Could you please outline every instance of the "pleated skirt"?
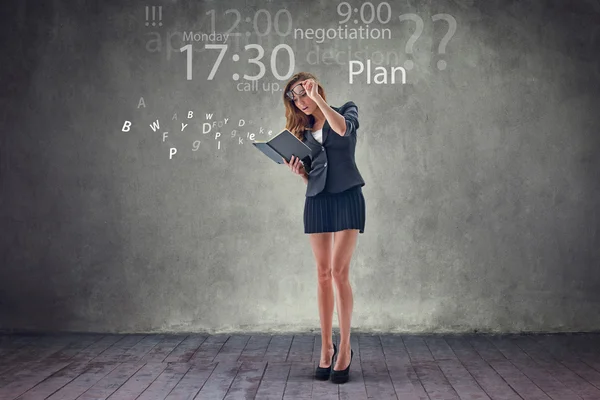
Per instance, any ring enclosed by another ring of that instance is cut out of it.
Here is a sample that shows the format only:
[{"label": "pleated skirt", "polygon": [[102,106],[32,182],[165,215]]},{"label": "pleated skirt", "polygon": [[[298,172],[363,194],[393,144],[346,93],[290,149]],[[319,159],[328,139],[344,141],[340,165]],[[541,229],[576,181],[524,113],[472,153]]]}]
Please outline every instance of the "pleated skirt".
[{"label": "pleated skirt", "polygon": [[349,229],[358,229],[360,233],[364,233],[366,217],[366,205],[361,186],[356,186],[339,193],[334,193],[322,192],[315,196],[305,198],[304,217],[304,230],[306,234],[314,233],[333,232]]}]

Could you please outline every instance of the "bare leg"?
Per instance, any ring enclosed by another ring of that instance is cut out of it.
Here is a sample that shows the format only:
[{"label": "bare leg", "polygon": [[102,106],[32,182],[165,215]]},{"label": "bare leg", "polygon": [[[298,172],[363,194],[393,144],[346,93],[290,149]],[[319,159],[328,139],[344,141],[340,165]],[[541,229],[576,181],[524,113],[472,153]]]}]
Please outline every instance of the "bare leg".
[{"label": "bare leg", "polygon": [[319,367],[330,367],[332,357],[334,352],[332,338],[332,323],[334,307],[334,298],[331,263],[333,236],[332,232],[318,233],[309,235],[311,245],[316,262],[317,267],[318,285],[318,299],[321,333],[321,353]]},{"label": "bare leg", "polygon": [[348,367],[350,360],[350,339],[351,319],[353,307],[353,294],[349,279],[350,262],[357,242],[357,238],[359,230],[355,229],[343,230],[345,231],[334,232],[334,243],[332,265],[332,272],[337,294],[337,307],[340,330],[340,341],[337,359],[333,369],[338,370],[343,370]]}]

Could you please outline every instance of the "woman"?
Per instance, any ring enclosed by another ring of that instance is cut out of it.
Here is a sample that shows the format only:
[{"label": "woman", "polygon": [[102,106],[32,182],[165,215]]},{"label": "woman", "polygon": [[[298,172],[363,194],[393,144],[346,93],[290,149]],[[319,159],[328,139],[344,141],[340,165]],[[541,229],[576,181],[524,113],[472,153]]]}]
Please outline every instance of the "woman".
[{"label": "woman", "polygon": [[[286,111],[286,128],[311,148],[312,154],[306,166],[296,156],[286,163],[295,174],[300,175],[307,186],[304,210],[304,231],[308,234],[317,266],[318,278],[318,297],[321,332],[321,352],[320,361],[315,373],[315,378],[340,383],[348,381],[353,352],[350,345],[350,332],[353,296],[349,280],[349,267],[359,232],[364,233],[366,207],[361,187],[365,185],[354,159],[358,124],[358,108],[351,100],[338,108],[327,105],[324,89],[311,73],[302,72],[293,76],[284,88],[284,100]],[[337,307],[340,330],[339,354],[334,366],[333,360],[338,350],[333,342],[332,333],[332,324],[334,301],[334,284],[337,292]]]}]

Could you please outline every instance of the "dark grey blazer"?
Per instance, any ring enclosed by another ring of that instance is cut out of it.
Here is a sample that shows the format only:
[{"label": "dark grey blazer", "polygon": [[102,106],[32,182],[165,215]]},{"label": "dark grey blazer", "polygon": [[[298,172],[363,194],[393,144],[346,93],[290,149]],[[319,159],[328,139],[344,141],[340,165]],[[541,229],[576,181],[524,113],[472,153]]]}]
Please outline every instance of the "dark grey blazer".
[{"label": "dark grey blazer", "polygon": [[326,119],[323,128],[323,144],[319,143],[313,136],[311,130],[305,130],[303,142],[311,148],[312,152],[310,159],[305,167],[308,173],[308,180],[306,197],[311,197],[325,190],[331,193],[338,193],[356,185],[364,186],[365,183],[355,163],[355,150],[357,139],[357,129],[359,128],[358,109],[354,102],[349,101],[340,107],[331,107],[344,117],[346,121],[346,130],[345,135],[341,136],[332,129]]}]

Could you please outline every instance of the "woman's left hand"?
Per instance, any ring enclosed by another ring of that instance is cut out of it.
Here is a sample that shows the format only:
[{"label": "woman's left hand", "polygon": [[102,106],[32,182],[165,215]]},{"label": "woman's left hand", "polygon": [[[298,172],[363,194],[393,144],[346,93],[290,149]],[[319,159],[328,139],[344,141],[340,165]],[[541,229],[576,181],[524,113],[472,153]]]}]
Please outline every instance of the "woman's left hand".
[{"label": "woman's left hand", "polygon": [[316,82],[312,79],[306,79],[302,84],[302,85],[308,96],[308,97],[314,101],[318,100],[317,99],[320,95],[318,91],[318,86]]}]

